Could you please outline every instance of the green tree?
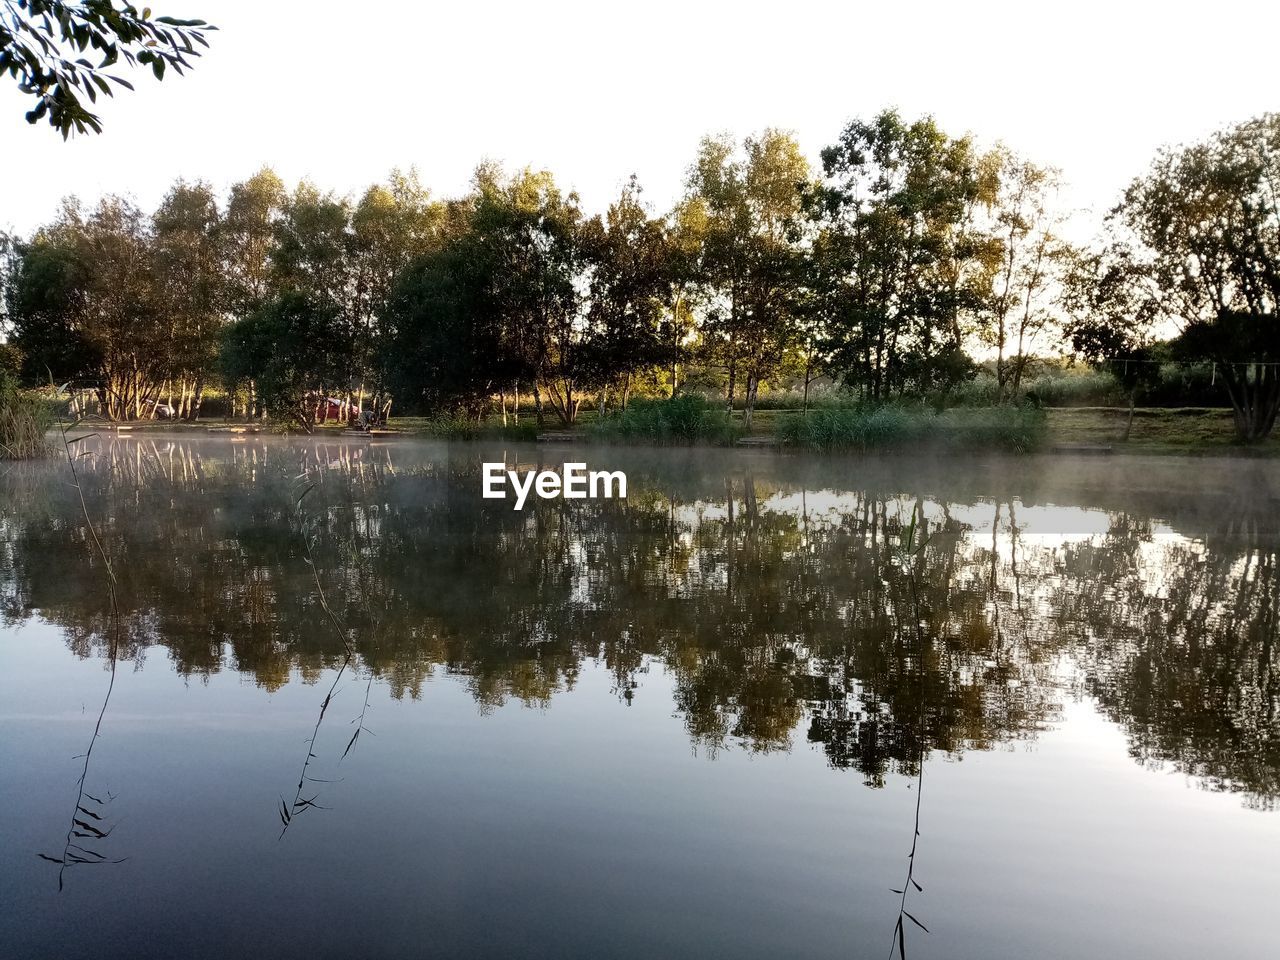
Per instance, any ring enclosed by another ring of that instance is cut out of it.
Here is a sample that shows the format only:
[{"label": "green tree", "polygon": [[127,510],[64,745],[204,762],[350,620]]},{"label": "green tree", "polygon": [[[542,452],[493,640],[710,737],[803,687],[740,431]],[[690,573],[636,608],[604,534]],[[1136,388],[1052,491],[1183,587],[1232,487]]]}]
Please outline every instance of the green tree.
[{"label": "green tree", "polygon": [[154,252],[147,218],[127,200],[108,196],[86,217],[74,201],[65,202],[59,218],[41,230],[24,246],[13,285],[14,338],[24,355],[28,380],[84,380],[96,391],[104,414],[112,419],[135,419],[146,414],[171,371],[171,360],[163,302],[156,278]]},{"label": "green tree", "polygon": [[[202,20],[152,16],[149,7],[140,11],[129,2],[118,6],[111,0],[85,0],[77,4],[60,0],[4,0],[0,5],[0,71],[16,80],[20,91],[36,100],[25,118],[33,124],[45,119],[66,138],[72,133],[101,132],[101,122],[85,103],[94,104],[99,94],[114,97],[113,85],[133,89],[130,83],[110,71],[122,62],[129,67],[148,66],[159,81],[169,69],[181,75],[208,44],[205,34],[218,29]],[[83,55],[102,56],[96,65]]]},{"label": "green tree", "polygon": [[178,180],[170,190],[151,219],[158,295],[167,325],[172,359],[169,386],[170,398],[175,380],[180,379],[177,413],[185,419],[198,419],[207,377],[215,367],[226,308],[226,264],[223,248],[222,218],[212,188],[204,181],[191,184]]},{"label": "green tree", "polygon": [[504,353],[531,382],[538,418],[542,421],[544,392],[560,422],[571,425],[576,419],[583,381],[591,379],[583,344],[585,332],[583,292],[580,285],[584,269],[582,245],[583,219],[576,194],[561,192],[550,172],[525,170],[506,178],[496,167],[482,166],[477,173],[473,196],[470,200],[472,226],[485,250],[484,260],[493,270],[490,296],[503,328]]},{"label": "green tree", "polygon": [[350,329],[333,303],[290,289],[271,300],[248,317],[231,324],[224,332],[219,359],[225,377],[230,383],[253,379],[267,412],[280,420],[294,422],[309,434],[314,428],[317,409],[336,385],[342,386],[350,368]]},{"label": "green tree", "polygon": [[287,195],[284,183],[270,168],[264,167],[247,180],[234,184],[230,191],[224,216],[223,229],[225,247],[228,308],[234,317],[241,318],[248,316],[268,299],[271,291],[272,265],[277,235],[277,223],[285,206]]},{"label": "green tree", "polygon": [[665,327],[670,302],[672,265],[667,227],[660,219],[650,218],[640,200],[641,189],[633,175],[604,218],[596,217],[585,224],[583,245],[586,268],[589,275],[586,350],[587,364],[599,386],[602,411],[607,388],[614,387],[620,392],[623,410],[635,377],[647,369],[669,364],[668,341],[674,337]]},{"label": "green tree", "polygon": [[351,271],[353,320],[355,331],[354,362],[359,382],[357,402],[362,405],[366,387],[373,393],[375,407],[381,408],[388,383],[389,363],[395,356],[388,319],[389,303],[396,280],[414,260],[435,249],[439,244],[445,213],[443,204],[433,202],[414,172],[392,171],[386,183],[367,188],[351,215]]},{"label": "green tree", "polygon": [[1064,218],[1054,203],[1061,185],[1058,171],[1037,165],[1002,149],[993,157],[998,164],[999,188],[992,211],[986,306],[981,312],[980,338],[996,350],[995,365],[998,403],[1016,397],[1040,339],[1055,323],[1058,305],[1055,299],[1064,272],[1072,263],[1073,249],[1058,235]]},{"label": "green tree", "polygon": [[435,410],[460,411],[478,417],[495,394],[509,388],[527,368],[512,348],[495,290],[496,266],[482,237],[467,229],[439,248],[417,259],[400,277],[389,298],[384,321],[388,337],[387,374],[391,389],[412,406]]},{"label": "green tree", "polygon": [[823,261],[815,270],[834,369],[872,401],[882,401],[897,393],[946,387],[971,374],[972,365],[963,349],[968,327],[984,302],[992,247],[977,224],[977,206],[993,202],[998,178],[993,164],[978,152],[969,138],[949,137],[930,117],[907,123],[892,109],[868,121],[852,120],[835,143],[822,151],[825,180],[811,198],[810,209],[817,233],[813,250]]},{"label": "green tree", "polygon": [[1074,352],[1095,368],[1111,373],[1124,389],[1128,398],[1128,415],[1122,439],[1129,440],[1138,394],[1159,381],[1159,368],[1152,336],[1153,320],[1157,306],[1145,287],[1141,270],[1134,263],[1127,247],[1114,245],[1099,252],[1074,251],[1070,256],[1062,280],[1062,301],[1068,315],[1063,331]]},{"label": "green tree", "polygon": [[1133,181],[1110,220],[1117,243],[1128,249],[1127,262],[1139,278],[1147,316],[1177,325],[1182,331],[1180,347],[1185,357],[1213,361],[1219,369],[1233,409],[1239,440],[1256,443],[1270,435],[1280,411],[1280,114],[1268,114],[1226,129],[1199,143],[1162,151],[1146,174]]},{"label": "green tree", "polygon": [[749,427],[759,384],[775,373],[791,341],[801,263],[798,228],[803,198],[811,177],[808,165],[792,135],[768,128],[759,136],[744,139],[741,154],[728,136],[705,137],[687,179],[688,201],[697,208],[704,222],[700,262],[706,309],[703,324],[705,354],[726,371],[726,402],[732,408],[739,373],[745,377],[744,419]]}]

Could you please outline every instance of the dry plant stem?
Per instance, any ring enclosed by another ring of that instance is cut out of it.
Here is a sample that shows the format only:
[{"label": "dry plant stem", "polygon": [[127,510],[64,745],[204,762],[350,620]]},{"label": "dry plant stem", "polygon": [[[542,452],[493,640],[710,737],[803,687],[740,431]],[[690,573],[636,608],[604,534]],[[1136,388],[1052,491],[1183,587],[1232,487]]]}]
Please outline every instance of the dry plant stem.
[{"label": "dry plant stem", "polygon": [[307,742],[308,751],[302,766],[292,805],[288,807],[282,797],[280,814],[282,822],[282,829],[278,839],[283,838],[295,815],[310,807],[318,807],[315,796],[304,798],[303,793],[311,760],[315,758],[314,747],[322,723],[335,692],[354,656],[354,649],[329,605],[314,559],[306,526],[306,517],[302,507],[303,500],[314,488],[314,484],[306,488],[298,498],[296,503],[306,562],[311,568],[320,605],[335,635],[342,643],[344,650],[344,658],[323,701],[311,736]]},{"label": "dry plant stem", "polygon": [[[72,484],[76,490],[82,513],[95,550],[105,566],[112,624],[109,639],[109,663],[110,677],[107,690],[97,718],[91,739],[84,755],[84,761],[78,781],[78,791],[67,834],[59,872],[59,891],[63,888],[64,872],[70,863],[107,862],[101,855],[85,850],[73,842],[78,826],[85,825],[78,820],[86,797],[85,788],[93,752],[100,735],[103,720],[114,688],[118,653],[120,646],[121,619],[116,590],[117,583],[113,568],[90,516],[72,451],[72,444],[81,442],[89,437],[68,438],[66,424],[59,423],[60,431],[72,478]],[[73,849],[91,853],[95,859],[87,861],[72,854]]]},{"label": "dry plant stem", "polygon": [[918,511],[918,507],[913,510],[913,516],[907,536],[908,581],[911,595],[913,620],[919,658],[918,670],[920,679],[918,729],[918,747],[916,793],[912,843],[908,858],[906,877],[900,891],[901,897],[898,917],[895,925],[889,953],[891,959],[896,948],[901,960],[905,960],[905,920],[909,920],[927,933],[929,929],[905,908],[911,887],[922,893],[922,887],[914,878],[914,863],[920,832],[920,820],[925,754],[925,641],[921,622],[915,563],[918,557],[922,557],[926,541],[914,544]]}]

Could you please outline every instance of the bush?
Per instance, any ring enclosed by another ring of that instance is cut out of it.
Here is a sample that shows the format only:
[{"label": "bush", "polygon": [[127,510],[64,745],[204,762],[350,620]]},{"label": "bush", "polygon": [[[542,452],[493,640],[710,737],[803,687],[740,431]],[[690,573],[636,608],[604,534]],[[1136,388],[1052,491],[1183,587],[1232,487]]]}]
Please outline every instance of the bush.
[{"label": "bush", "polygon": [[1022,453],[1037,449],[1044,440],[1046,417],[1042,410],[1028,406],[1013,406],[994,408],[958,408],[938,413],[927,407],[888,405],[879,407],[851,407],[814,410],[807,415],[794,414],[781,418],[778,427],[779,440],[795,446],[825,450],[917,450],[927,447],[980,451],[999,450]]},{"label": "bush", "polygon": [[535,441],[539,430],[535,422],[531,419],[504,427],[470,417],[458,415],[453,416],[441,415],[430,419],[421,427],[421,432],[429,436],[444,440],[462,441],[492,439],[503,439],[515,441]]},{"label": "bush", "polygon": [[595,440],[609,442],[645,442],[661,444],[683,444],[706,442],[730,445],[743,431],[734,425],[728,413],[695,392],[660,400],[636,400],[624,411],[610,415],[587,428],[588,436]]},{"label": "bush", "polygon": [[19,391],[9,379],[0,374],[0,459],[27,459],[48,456],[53,448],[46,438],[46,434],[55,420],[52,406],[35,395]]}]

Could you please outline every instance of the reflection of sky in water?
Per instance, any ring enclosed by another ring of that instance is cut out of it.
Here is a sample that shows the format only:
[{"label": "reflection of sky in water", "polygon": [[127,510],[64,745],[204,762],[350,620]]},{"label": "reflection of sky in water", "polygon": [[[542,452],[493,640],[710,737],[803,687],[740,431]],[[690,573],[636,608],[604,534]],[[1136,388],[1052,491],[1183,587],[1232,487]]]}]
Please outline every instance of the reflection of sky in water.
[{"label": "reflection of sky in water", "polygon": [[[1275,539],[1224,539],[1196,503],[1116,501],[1095,474],[1122,477],[1122,465],[1064,466],[1052,477],[1022,463],[988,475],[880,465],[868,486],[837,462],[590,451],[564,459],[631,458],[634,501],[594,512],[541,503],[521,515],[479,514],[465,445],[453,446],[463,471],[451,479],[438,446],[305,445],[333,474],[319,563],[362,653],[335,698],[315,752],[326,806],[277,843],[273,804],[290,782],[335,665],[318,624],[308,597],[288,509],[273,514],[272,477],[297,471],[296,449],[256,441],[161,448],[167,471],[113,504],[110,537],[130,544],[127,589],[149,642],[121,669],[96,766],[123,813],[117,849],[131,858],[114,873],[81,871],[60,899],[35,854],[65,830],[66,792],[107,675],[86,637],[101,609],[59,521],[29,531],[0,504],[0,592],[11,618],[0,629],[0,855],[0,956],[114,955],[796,957],[885,953],[917,794],[909,768],[919,702],[928,722],[917,911],[934,932],[908,941],[908,955],[931,958],[1271,955],[1275,864],[1258,852],[1280,847],[1280,815],[1250,809],[1240,783],[1274,783],[1275,708],[1260,624],[1275,623]],[[864,546],[872,532],[857,518],[867,505],[901,524],[910,520],[919,488],[931,529],[948,516],[962,534],[927,550],[917,606],[901,574]],[[332,568],[359,558],[382,562],[367,577],[397,589],[346,605],[354,578]],[[339,762],[372,665],[371,736]],[[1140,491],[1191,482],[1167,468],[1142,466],[1131,479]],[[26,509],[62,518],[64,487],[47,483]],[[926,638],[927,686],[919,686],[917,614]],[[509,462],[547,466],[526,449]],[[150,469],[136,444],[130,469]],[[1234,497],[1247,506],[1256,475]],[[246,570],[256,591],[241,604]],[[23,607],[34,591],[45,614]],[[723,720],[724,736],[698,731]]]}]

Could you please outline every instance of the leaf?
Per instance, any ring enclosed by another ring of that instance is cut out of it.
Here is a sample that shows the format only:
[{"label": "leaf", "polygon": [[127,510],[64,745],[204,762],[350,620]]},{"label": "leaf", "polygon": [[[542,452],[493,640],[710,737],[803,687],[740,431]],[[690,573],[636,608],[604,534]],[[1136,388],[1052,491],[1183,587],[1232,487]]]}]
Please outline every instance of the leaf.
[{"label": "leaf", "polygon": [[59,864],[63,864],[64,860],[42,853],[37,854],[37,856],[42,859],[51,862]]},{"label": "leaf", "polygon": [[918,892],[924,892],[922,887],[913,877],[910,882],[914,885]]},{"label": "leaf", "polygon": [[906,917],[927,933],[929,932],[927,927],[909,912],[904,910],[903,912]]},{"label": "leaf", "polygon": [[345,749],[340,760],[345,758],[355,744],[361,731],[358,728],[353,735]]},{"label": "leaf", "polygon": [[897,924],[897,935],[900,960],[905,960],[905,950],[904,927],[901,916],[899,916]]}]

